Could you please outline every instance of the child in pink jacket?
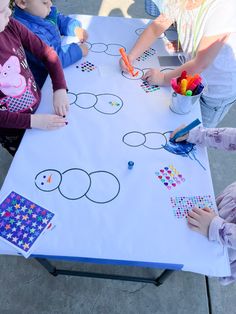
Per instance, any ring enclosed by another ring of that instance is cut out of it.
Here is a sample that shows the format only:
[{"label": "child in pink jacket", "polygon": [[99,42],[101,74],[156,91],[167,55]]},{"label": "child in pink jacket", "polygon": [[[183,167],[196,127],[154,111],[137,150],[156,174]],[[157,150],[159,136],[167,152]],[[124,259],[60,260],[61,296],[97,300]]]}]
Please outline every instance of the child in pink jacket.
[{"label": "child in pink jacket", "polygon": [[[236,281],[236,182],[226,187],[224,191],[216,198],[216,202],[219,212],[219,216],[211,208],[195,208],[188,213],[188,224],[191,229],[204,235],[211,241],[216,241],[228,247],[230,265],[231,267],[231,276],[220,278],[220,282],[225,285],[230,283]],[[200,127],[190,131],[189,134],[177,139],[176,141],[186,140],[189,142],[202,145],[213,148],[221,149],[229,151],[236,151],[236,128],[206,128]],[[178,130],[183,129],[180,127],[171,134],[171,138]]]}]

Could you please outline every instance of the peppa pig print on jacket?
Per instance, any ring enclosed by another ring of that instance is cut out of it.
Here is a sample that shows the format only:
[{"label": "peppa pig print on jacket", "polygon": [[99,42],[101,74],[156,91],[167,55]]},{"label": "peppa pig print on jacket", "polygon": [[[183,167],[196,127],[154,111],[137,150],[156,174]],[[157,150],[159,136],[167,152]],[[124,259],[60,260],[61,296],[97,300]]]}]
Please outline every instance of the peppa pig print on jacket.
[{"label": "peppa pig print on jacket", "polygon": [[0,90],[5,96],[0,99],[0,110],[14,112],[23,112],[30,109],[34,106],[37,101],[32,91],[32,81],[29,77],[26,82],[26,78],[21,74],[21,69],[20,62],[17,56],[10,56],[8,60],[4,64],[0,65]]}]

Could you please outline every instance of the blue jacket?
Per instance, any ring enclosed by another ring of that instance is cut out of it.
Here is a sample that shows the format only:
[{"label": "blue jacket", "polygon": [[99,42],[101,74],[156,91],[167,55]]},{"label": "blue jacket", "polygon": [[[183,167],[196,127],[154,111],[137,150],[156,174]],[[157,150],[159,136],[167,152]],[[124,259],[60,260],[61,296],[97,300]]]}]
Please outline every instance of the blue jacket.
[{"label": "blue jacket", "polygon": [[[68,45],[62,46],[61,43],[61,35],[70,36],[75,36],[74,31],[76,27],[81,27],[81,23],[77,20],[61,14],[57,12],[56,7],[52,7],[49,15],[45,18],[38,17],[30,14],[17,6],[15,6],[14,13],[14,18],[18,20],[39,37],[47,44],[55,49],[61,61],[63,68],[64,68],[76,62],[82,58],[82,51],[78,44],[74,43]],[[35,78],[35,79],[39,86],[41,88],[45,81],[48,73],[46,69],[43,64],[39,61],[30,53],[26,51],[27,60]]]}]

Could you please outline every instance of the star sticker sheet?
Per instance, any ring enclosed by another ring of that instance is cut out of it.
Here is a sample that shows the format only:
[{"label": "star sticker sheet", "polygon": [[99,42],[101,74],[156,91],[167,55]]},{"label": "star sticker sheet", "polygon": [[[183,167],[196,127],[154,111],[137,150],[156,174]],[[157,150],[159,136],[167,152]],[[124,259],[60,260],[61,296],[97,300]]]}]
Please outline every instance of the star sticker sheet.
[{"label": "star sticker sheet", "polygon": [[0,238],[16,249],[20,253],[27,258],[31,253],[32,250],[39,238],[44,232],[48,228],[50,227],[52,219],[55,214],[37,204],[20,195],[15,192],[11,192],[0,205]]}]

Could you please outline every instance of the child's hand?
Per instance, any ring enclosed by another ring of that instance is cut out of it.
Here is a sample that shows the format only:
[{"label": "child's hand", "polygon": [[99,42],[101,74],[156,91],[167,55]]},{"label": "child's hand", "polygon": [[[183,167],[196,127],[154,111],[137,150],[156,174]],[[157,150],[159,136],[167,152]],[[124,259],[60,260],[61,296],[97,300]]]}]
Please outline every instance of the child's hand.
[{"label": "child's hand", "polygon": [[35,114],[31,115],[31,128],[35,128],[47,130],[51,130],[59,128],[64,126],[68,124],[68,123],[65,118],[62,117],[57,115],[49,114]]},{"label": "child's hand", "polygon": [[166,44],[167,51],[168,50],[171,52],[182,52],[182,48],[178,46],[181,46],[179,45],[177,40],[172,40],[174,41],[168,41]]},{"label": "child's hand", "polygon": [[[178,131],[182,130],[185,126],[186,125],[181,125],[181,126],[175,129],[170,135],[170,140],[173,136],[174,138],[174,136]],[[177,138],[175,141],[175,142],[179,142],[184,141],[188,139],[189,133],[187,133],[181,137]]]},{"label": "child's hand", "polygon": [[82,43],[86,41],[88,38],[88,34],[86,30],[82,28],[78,27],[76,27],[75,30],[75,34]]},{"label": "child's hand", "polygon": [[53,103],[55,111],[56,114],[61,116],[65,116],[67,113],[69,109],[69,102],[66,91],[65,89],[58,89],[60,90],[56,90],[53,94]]},{"label": "child's hand", "polygon": [[196,207],[191,210],[193,211],[189,211],[188,216],[187,218],[190,229],[198,232],[206,236],[208,236],[209,227],[211,222],[216,215],[217,217],[217,214],[211,209],[207,207],[206,207],[202,209]]},{"label": "child's hand", "polygon": [[151,85],[161,85],[159,86],[168,85],[165,82],[165,77],[164,73],[163,73],[156,69],[150,69],[143,75],[142,79],[146,81]]},{"label": "child's hand", "polygon": [[86,44],[79,44],[80,47],[82,51],[82,56],[85,57],[88,53],[88,48]]}]

